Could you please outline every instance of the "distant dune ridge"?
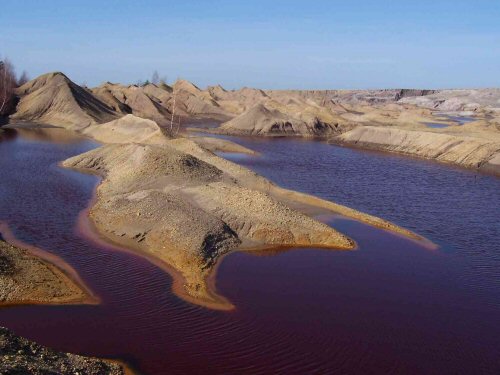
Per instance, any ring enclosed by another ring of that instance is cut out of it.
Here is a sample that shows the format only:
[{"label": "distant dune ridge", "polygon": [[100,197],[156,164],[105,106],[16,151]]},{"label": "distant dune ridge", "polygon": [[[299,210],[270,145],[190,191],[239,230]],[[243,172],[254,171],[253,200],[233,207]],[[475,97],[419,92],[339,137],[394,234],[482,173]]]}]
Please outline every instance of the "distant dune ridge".
[{"label": "distant dune ridge", "polygon": [[[158,134],[167,130],[175,131],[179,123],[178,117],[171,124],[174,99],[176,116],[182,117],[182,122],[214,120],[221,123],[220,127],[200,130],[220,134],[258,136],[290,136],[322,138],[334,143],[401,153],[483,170],[500,175],[498,164],[498,149],[500,142],[500,89],[436,90],[404,89],[369,90],[263,90],[245,87],[239,90],[227,90],[218,84],[204,90],[185,80],[179,80],[172,85],[124,85],[107,82],[95,88],[89,89],[78,86],[62,73],[48,73],[37,78],[16,89],[19,100],[16,111],[11,117],[12,122],[26,121],[52,124],[78,130],[107,143],[116,134],[116,139],[144,141],[152,129]],[[459,128],[450,118],[442,115],[474,116],[474,123]],[[432,129],[426,126],[427,122],[442,124],[443,129]],[[139,134],[137,127],[140,122],[145,134]],[[154,121],[148,124],[131,116]],[[96,126],[106,123],[98,132]],[[386,129],[372,129],[379,126]],[[421,143],[425,138],[425,148]]]},{"label": "distant dune ridge", "polygon": [[[109,142],[111,137],[116,142],[141,141],[155,134],[175,132],[180,120],[176,117],[171,124],[174,99],[176,116],[181,116],[183,122],[214,120],[221,123],[220,127],[196,130],[220,134],[254,136],[289,136],[323,138],[330,142],[348,146],[369,148],[427,158],[499,174],[498,151],[500,140],[500,89],[438,90],[400,89],[374,90],[263,90],[245,87],[239,90],[227,90],[218,84],[204,90],[185,80],[179,80],[172,85],[124,85],[107,82],[95,88],[89,89],[78,86],[62,73],[48,73],[28,82],[17,90],[19,101],[16,112],[11,116],[11,122],[30,122],[47,123],[80,131],[104,142]],[[474,116],[474,123],[459,128],[450,118],[442,115]],[[442,124],[443,129],[432,129],[426,126],[427,122]],[[102,124],[107,124],[101,129],[96,129]],[[425,138],[425,148],[421,143]]]}]

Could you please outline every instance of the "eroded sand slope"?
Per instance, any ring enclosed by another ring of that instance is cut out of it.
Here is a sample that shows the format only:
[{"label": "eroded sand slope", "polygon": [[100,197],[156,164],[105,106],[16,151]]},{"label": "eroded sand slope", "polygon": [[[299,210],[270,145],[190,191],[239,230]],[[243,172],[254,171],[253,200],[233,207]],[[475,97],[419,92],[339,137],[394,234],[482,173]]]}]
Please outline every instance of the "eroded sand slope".
[{"label": "eroded sand slope", "polygon": [[460,165],[465,167],[482,169],[500,175],[500,140],[493,138],[486,138],[474,137],[458,133],[453,134],[441,132],[421,131],[382,127],[365,126],[356,128],[333,139],[332,142],[365,148],[396,152],[435,160]]}]

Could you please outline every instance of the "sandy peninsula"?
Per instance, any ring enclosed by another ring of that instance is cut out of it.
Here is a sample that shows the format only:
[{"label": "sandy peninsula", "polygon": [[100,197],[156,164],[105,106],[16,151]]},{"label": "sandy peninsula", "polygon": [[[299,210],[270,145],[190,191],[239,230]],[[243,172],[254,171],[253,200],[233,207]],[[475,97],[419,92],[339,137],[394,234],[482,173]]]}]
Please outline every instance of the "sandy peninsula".
[{"label": "sandy peninsula", "polygon": [[83,132],[106,144],[101,147],[63,161],[63,166],[100,175],[103,179],[96,192],[97,198],[89,213],[92,224],[99,234],[110,241],[136,250],[156,259],[182,277],[183,289],[179,294],[192,302],[220,309],[232,308],[231,304],[216,293],[210,280],[215,266],[221,257],[234,250],[254,250],[277,247],[320,247],[344,250],[355,249],[355,242],[330,227],[314,219],[315,214],[328,212],[341,214],[418,240],[418,236],[387,221],[310,196],[282,189],[256,173],[216,155],[213,151],[241,151],[237,145],[220,140],[208,143],[208,148],[204,146],[205,139],[171,138],[162,133],[159,126],[150,120],[134,119],[133,114],[110,123],[88,127]]},{"label": "sandy peninsula", "polygon": [[[15,240],[5,224],[0,224],[0,231],[3,237],[0,241],[0,305],[34,304],[68,304],[95,303],[98,301],[83,284],[74,270],[60,259],[50,254]],[[3,240],[7,239],[10,243]]]}]

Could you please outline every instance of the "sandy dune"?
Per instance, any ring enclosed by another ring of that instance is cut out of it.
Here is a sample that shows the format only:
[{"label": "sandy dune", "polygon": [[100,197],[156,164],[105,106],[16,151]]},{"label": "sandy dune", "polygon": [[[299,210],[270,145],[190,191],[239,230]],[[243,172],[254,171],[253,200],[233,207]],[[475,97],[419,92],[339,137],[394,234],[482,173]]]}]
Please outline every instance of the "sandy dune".
[{"label": "sandy dune", "polygon": [[20,100],[17,106],[15,114],[11,116],[12,120],[44,123],[63,126],[74,129],[80,129],[93,124],[110,121],[118,117],[116,112],[83,88],[75,84],[62,73],[50,73],[41,76],[33,80],[26,83],[17,90]]},{"label": "sandy dune", "polygon": [[223,134],[242,135],[277,136],[294,136],[313,137],[317,136],[322,137],[339,133],[344,129],[351,128],[355,125],[339,117],[335,118],[333,114],[327,113],[324,108],[305,105],[301,106],[293,105],[283,106],[276,102],[268,102],[266,105],[262,104],[258,104],[252,107],[247,111],[235,118],[223,124],[218,128],[210,131]]}]

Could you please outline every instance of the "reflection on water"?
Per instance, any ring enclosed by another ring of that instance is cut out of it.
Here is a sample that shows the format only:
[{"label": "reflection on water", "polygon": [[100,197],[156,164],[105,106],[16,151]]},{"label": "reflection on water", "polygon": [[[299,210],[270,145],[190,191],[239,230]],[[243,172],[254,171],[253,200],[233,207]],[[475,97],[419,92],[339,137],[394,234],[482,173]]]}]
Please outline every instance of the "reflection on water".
[{"label": "reflection on water", "polygon": [[[404,158],[395,158],[334,147],[322,143],[280,140],[262,141],[246,139],[242,143],[263,153],[261,157],[237,160],[287,187],[314,193],[391,219],[439,242],[447,250],[429,251],[412,242],[349,220],[336,220],[331,224],[355,239],[361,247],[352,252],[305,249],[288,251],[265,257],[244,253],[232,254],[221,263],[217,280],[218,289],[238,307],[232,313],[212,311],[185,303],[170,292],[171,278],[143,258],[91,244],[75,234],[74,225],[79,211],[85,207],[97,182],[96,177],[58,168],[57,162],[96,146],[92,142],[80,138],[77,142],[55,143],[19,137],[0,143],[0,220],[6,220],[18,238],[60,255],[80,272],[83,279],[104,302],[98,306],[24,306],[0,310],[0,323],[23,335],[60,350],[127,360],[146,374],[225,373],[436,373],[497,373],[500,330],[497,323],[499,314],[498,266],[498,256],[494,241],[497,234],[492,212],[497,204],[498,181],[489,177]],[[488,194],[490,204],[479,203]],[[487,281],[497,288],[482,288]]]},{"label": "reflection on water", "polygon": [[423,123],[428,127],[431,128],[446,128],[450,125],[447,124],[437,123],[428,122]]}]

